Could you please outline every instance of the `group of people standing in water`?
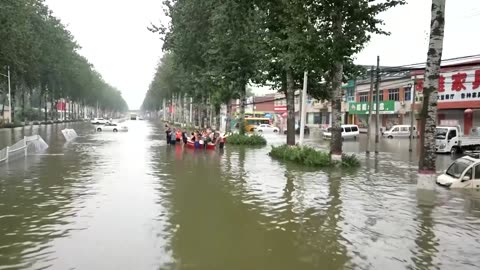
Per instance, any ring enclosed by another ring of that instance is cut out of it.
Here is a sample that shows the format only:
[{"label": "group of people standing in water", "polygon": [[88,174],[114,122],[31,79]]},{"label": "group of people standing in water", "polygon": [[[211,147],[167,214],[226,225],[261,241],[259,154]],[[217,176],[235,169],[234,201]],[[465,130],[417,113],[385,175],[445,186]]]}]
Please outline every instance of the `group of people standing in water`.
[{"label": "group of people standing in water", "polygon": [[190,136],[188,136],[186,131],[179,128],[171,128],[167,125],[165,125],[165,129],[167,144],[171,145],[175,145],[178,143],[182,143],[186,145],[189,142],[193,144],[196,149],[206,148],[208,144],[213,144],[217,146],[223,150],[225,141],[223,136],[218,132],[216,132],[208,128],[202,131],[198,131],[192,132]]}]

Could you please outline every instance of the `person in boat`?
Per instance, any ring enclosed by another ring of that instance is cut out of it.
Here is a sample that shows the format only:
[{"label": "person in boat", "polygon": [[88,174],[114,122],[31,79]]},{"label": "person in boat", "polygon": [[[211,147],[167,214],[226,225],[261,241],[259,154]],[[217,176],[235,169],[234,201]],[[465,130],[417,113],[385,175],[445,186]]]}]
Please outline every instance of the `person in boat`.
[{"label": "person in boat", "polygon": [[177,130],[173,129],[170,135],[170,143],[171,145],[175,145],[176,143],[176,131]]},{"label": "person in boat", "polygon": [[178,129],[176,132],[176,142],[179,143],[182,139],[182,133],[181,129]]},{"label": "person in boat", "polygon": [[201,143],[200,145],[201,140],[201,136],[199,132],[198,131],[195,135],[195,149],[200,149],[201,147]]},{"label": "person in boat", "polygon": [[166,130],[165,132],[166,134],[166,138],[167,144],[170,144],[171,131],[170,127],[166,124],[165,126]]}]

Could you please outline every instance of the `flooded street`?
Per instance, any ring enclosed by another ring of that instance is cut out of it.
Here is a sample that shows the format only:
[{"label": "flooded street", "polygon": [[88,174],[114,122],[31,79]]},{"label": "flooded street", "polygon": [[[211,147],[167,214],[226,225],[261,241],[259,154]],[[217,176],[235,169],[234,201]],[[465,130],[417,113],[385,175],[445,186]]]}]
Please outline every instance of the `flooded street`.
[{"label": "flooded street", "polygon": [[[272,160],[267,154],[271,147],[253,148],[227,147],[223,153],[196,151],[166,145],[162,125],[156,122],[128,121],[129,133],[94,133],[92,125],[85,123],[69,124],[80,136],[67,144],[60,131],[68,125],[56,125],[10,130],[0,130],[0,149],[32,134],[40,134],[50,147],[44,155],[31,156],[0,165],[0,269],[206,269],[285,269],[478,269],[480,244],[480,191],[453,191],[437,187],[435,191],[418,190],[416,186],[416,155],[408,153],[408,141],[382,140],[380,155],[364,158],[365,137],[356,142],[345,142],[344,149],[350,152],[360,152],[362,168],[354,172],[312,170]],[[306,143],[324,148],[328,146],[313,132]],[[266,135],[270,144],[282,143],[286,138],[282,135]],[[450,156],[438,156],[439,168],[444,169],[451,161]]]}]

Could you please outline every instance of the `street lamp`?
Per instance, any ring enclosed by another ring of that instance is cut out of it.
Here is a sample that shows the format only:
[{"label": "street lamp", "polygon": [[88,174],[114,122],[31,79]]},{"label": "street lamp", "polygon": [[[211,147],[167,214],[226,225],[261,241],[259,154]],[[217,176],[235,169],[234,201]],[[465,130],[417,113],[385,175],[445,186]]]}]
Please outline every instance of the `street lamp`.
[{"label": "street lamp", "polygon": [[7,78],[8,82],[8,90],[9,108],[9,123],[13,122],[12,121],[12,113],[11,96],[11,91],[10,74],[10,68],[11,67],[7,66],[7,74],[3,74],[1,72],[0,75],[1,75]]}]

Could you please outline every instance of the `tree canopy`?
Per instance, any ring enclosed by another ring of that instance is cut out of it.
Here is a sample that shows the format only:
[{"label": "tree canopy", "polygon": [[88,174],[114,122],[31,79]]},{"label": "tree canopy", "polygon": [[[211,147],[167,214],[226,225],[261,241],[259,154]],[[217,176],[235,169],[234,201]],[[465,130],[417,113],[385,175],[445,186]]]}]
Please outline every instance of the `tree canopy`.
[{"label": "tree canopy", "polygon": [[[118,90],[104,81],[101,76],[87,60],[78,53],[79,46],[72,35],[60,21],[52,13],[43,0],[2,0],[0,4],[0,63],[1,73],[6,73],[4,67],[9,66],[12,73],[12,97],[15,101],[21,94],[23,99],[25,94],[29,93],[31,100],[35,96],[39,101],[46,100],[55,101],[61,98],[67,99],[80,104],[94,106],[113,112],[120,112],[128,109],[127,105]],[[6,83],[1,79],[0,84],[0,90],[4,95],[6,91]]]}]

